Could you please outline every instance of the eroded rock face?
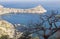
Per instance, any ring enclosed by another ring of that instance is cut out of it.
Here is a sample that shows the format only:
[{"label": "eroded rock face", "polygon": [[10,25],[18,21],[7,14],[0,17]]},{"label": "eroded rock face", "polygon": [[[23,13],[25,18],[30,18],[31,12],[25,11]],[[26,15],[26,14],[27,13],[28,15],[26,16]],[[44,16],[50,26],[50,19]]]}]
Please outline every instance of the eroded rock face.
[{"label": "eroded rock face", "polygon": [[56,38],[60,38],[60,30],[58,30],[55,35]]},{"label": "eroded rock face", "polygon": [[14,26],[10,23],[4,20],[0,20],[0,36],[5,35],[9,35],[10,38],[13,38],[14,36],[14,30],[15,32]]}]

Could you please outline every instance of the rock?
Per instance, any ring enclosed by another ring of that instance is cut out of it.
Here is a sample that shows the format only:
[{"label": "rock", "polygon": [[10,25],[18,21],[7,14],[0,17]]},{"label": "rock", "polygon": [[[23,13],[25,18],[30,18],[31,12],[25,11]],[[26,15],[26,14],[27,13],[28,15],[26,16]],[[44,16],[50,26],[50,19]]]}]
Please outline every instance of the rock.
[{"label": "rock", "polygon": [[[33,13],[38,14],[39,14],[47,12],[47,10],[46,10],[40,5],[32,8],[26,9],[21,9],[9,8],[4,7],[0,5],[0,15],[13,13],[30,13],[35,14]],[[1,7],[2,7],[2,8],[1,9]]]},{"label": "rock", "polygon": [[9,35],[10,38],[13,38],[14,36],[15,31],[14,26],[10,23],[4,20],[0,20],[0,36],[5,35]]}]

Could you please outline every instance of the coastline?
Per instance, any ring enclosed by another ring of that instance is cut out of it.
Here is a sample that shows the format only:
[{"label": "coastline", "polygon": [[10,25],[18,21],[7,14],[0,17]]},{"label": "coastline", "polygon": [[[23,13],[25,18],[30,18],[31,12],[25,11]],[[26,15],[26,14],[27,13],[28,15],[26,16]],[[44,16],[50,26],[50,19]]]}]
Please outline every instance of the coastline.
[{"label": "coastline", "polygon": [[40,5],[36,7],[27,9],[22,9],[10,8],[5,8],[4,6],[0,5],[0,15],[12,13],[31,13],[35,14],[33,13],[40,14],[46,12],[48,11],[46,10]]}]

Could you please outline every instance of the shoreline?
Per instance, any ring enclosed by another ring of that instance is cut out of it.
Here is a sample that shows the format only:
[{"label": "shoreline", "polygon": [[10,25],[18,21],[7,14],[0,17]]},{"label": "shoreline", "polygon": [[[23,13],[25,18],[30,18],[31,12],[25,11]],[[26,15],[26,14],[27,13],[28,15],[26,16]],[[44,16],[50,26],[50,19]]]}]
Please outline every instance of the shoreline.
[{"label": "shoreline", "polygon": [[46,10],[40,5],[33,8],[26,9],[22,9],[10,8],[5,8],[4,6],[0,5],[0,15],[12,13],[28,13],[37,14],[41,14],[45,12],[47,12],[47,10]]}]

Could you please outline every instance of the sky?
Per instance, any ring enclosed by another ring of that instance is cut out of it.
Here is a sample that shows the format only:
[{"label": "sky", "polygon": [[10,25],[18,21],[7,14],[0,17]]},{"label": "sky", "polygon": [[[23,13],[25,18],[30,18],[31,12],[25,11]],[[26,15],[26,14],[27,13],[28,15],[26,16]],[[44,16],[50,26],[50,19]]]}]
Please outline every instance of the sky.
[{"label": "sky", "polygon": [[24,2],[35,1],[35,2],[38,1],[36,2],[41,1],[60,1],[60,0],[0,0],[0,2]]}]

